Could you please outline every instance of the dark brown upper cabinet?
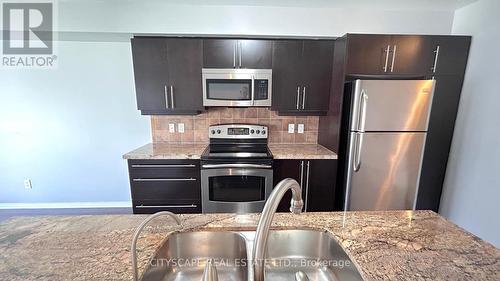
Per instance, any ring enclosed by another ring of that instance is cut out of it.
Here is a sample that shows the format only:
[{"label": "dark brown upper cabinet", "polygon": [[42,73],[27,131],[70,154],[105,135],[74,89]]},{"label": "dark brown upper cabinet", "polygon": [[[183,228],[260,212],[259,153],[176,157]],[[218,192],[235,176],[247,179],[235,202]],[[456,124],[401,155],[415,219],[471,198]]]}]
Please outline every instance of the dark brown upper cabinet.
[{"label": "dark brown upper cabinet", "polygon": [[347,50],[346,74],[355,76],[358,75],[391,75],[418,76],[446,74],[462,74],[465,66],[470,42],[470,37],[464,36],[438,36],[416,35],[388,35],[366,34],[347,34]]},{"label": "dark brown upper cabinet", "polygon": [[273,44],[273,103],[272,108],[278,111],[282,114],[299,115],[320,115],[326,113],[329,101],[333,59],[333,41],[325,40],[276,40]]},{"label": "dark brown upper cabinet", "polygon": [[170,114],[196,114],[203,110],[202,101],[202,84],[201,80],[202,58],[202,40],[186,38],[167,38],[135,37],[131,40],[137,101],[138,108],[143,115]]},{"label": "dark brown upper cabinet", "polygon": [[203,67],[208,68],[237,68],[260,69],[270,69],[272,66],[272,41],[267,40],[249,39],[203,39]]},{"label": "dark brown upper cabinet", "polygon": [[428,69],[428,73],[431,75],[463,75],[466,67],[471,40],[471,36],[448,36],[432,36],[432,45],[433,59],[431,65]]},{"label": "dark brown upper cabinet", "polygon": [[391,46],[391,35],[349,34],[347,36],[347,53],[348,51],[346,66],[346,72],[349,74],[372,74],[374,75],[383,74],[387,72],[389,65],[389,54]]}]

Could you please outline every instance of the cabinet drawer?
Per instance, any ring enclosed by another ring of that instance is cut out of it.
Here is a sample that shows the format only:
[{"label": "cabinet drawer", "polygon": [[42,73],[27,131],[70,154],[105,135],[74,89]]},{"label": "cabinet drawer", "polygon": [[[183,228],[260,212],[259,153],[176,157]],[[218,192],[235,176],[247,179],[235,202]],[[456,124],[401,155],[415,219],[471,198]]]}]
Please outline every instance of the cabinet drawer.
[{"label": "cabinet drawer", "polygon": [[129,173],[131,179],[152,178],[194,178],[199,179],[200,169],[200,161],[178,160],[171,160],[167,161],[157,160],[152,160],[132,161],[132,159],[129,163]]},{"label": "cabinet drawer", "polygon": [[177,214],[184,213],[201,213],[201,201],[191,200],[174,200],[176,201],[169,200],[165,201],[159,200],[133,200],[133,209],[134,213],[139,214],[148,214],[155,213],[161,211],[169,211]]},{"label": "cabinet drawer", "polygon": [[179,199],[192,200],[201,200],[201,189],[199,179],[183,178],[159,178],[157,179],[131,179],[132,191],[132,200],[175,200]]}]

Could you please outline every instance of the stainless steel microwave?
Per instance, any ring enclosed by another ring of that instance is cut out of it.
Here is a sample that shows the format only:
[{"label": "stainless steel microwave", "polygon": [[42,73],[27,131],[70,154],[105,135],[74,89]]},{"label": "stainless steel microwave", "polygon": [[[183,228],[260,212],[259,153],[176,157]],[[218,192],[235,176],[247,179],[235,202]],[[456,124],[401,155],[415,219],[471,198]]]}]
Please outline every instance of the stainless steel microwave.
[{"label": "stainless steel microwave", "polygon": [[203,106],[231,106],[238,107],[261,106],[271,106],[272,90],[272,69],[224,69],[202,68],[203,94]]}]

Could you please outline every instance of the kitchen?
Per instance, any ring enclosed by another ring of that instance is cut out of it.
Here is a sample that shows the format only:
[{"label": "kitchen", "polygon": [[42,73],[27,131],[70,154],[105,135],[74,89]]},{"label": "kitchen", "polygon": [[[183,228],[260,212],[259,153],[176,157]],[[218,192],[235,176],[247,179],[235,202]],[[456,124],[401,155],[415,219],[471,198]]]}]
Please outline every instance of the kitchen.
[{"label": "kitchen", "polygon": [[[36,276],[52,276],[56,279],[105,280],[179,278],[189,273],[192,279],[255,280],[375,280],[450,279],[497,280],[500,267],[496,223],[486,219],[493,211],[488,203],[495,196],[495,180],[483,171],[465,172],[464,155],[462,140],[470,140],[470,133],[465,133],[464,107],[475,105],[470,75],[477,66],[477,45],[484,37],[467,24],[476,10],[497,5],[484,0],[458,4],[451,0],[437,8],[423,7],[414,10],[398,5],[401,14],[408,13],[422,19],[424,12],[443,13],[441,28],[417,26],[408,16],[406,28],[356,28],[349,20],[337,24],[345,29],[290,32],[286,27],[259,26],[260,32],[223,30],[188,32],[188,22],[178,19],[185,27],[123,25],[134,32],[110,34],[59,32],[59,70],[49,70],[69,83],[52,85],[75,93],[62,108],[46,124],[30,122],[31,115],[9,123],[6,148],[24,144],[27,153],[56,157],[60,151],[76,158],[70,166],[58,160],[59,178],[76,175],[67,192],[46,189],[41,175],[22,194],[6,182],[1,202],[7,218],[0,223],[2,253],[0,271],[9,280],[32,279]],[[275,264],[264,266],[220,266],[215,259],[288,259],[292,256],[350,262],[350,267],[327,266],[281,267]],[[313,9],[319,13],[323,4],[340,16],[341,11],[359,12],[371,4],[328,4],[316,2],[307,7],[295,4],[288,8],[298,12]],[[154,267],[153,260],[173,258],[203,258],[197,266],[187,268],[166,266]],[[464,184],[477,178],[486,176],[482,197],[472,196]],[[90,56],[81,44],[95,47],[108,54],[109,65]],[[19,75],[19,81],[45,77],[42,71],[32,74],[3,70],[6,78]],[[40,136],[51,135],[35,145],[22,136],[26,127]],[[460,198],[467,195],[481,206],[465,215],[458,210],[472,203]],[[175,11],[198,11],[196,4],[173,4],[166,5]],[[80,60],[81,69],[72,68],[62,59],[71,53]],[[75,3],[60,3],[59,8],[69,12],[82,10]],[[67,114],[71,104],[88,105],[87,110]],[[59,133],[66,120],[70,122],[71,137]],[[265,15],[276,7],[252,3]],[[82,73],[85,83],[71,83],[73,73]],[[96,137],[88,131],[110,136],[93,145]],[[50,149],[53,140],[66,140],[59,149]],[[86,30],[73,25],[62,16],[61,23],[76,30]],[[41,167],[33,164],[26,166],[34,176]],[[80,158],[76,152],[94,155],[103,155],[90,159]],[[220,3],[203,6],[206,10],[221,9]],[[100,102],[93,100],[89,89],[96,89]],[[490,156],[498,151],[498,143],[489,146]],[[158,216],[171,216],[176,220],[154,220]],[[18,171],[10,170],[9,178],[19,177]],[[118,174],[106,166],[121,167]],[[127,7],[119,12],[125,14],[134,9]],[[193,247],[197,240],[207,247]],[[382,15],[391,11],[378,7]],[[81,269],[67,266],[77,262]],[[492,162],[485,169],[499,167]],[[487,108],[499,101],[493,98]],[[149,217],[131,214],[157,214]],[[495,130],[486,139],[495,138]]]}]

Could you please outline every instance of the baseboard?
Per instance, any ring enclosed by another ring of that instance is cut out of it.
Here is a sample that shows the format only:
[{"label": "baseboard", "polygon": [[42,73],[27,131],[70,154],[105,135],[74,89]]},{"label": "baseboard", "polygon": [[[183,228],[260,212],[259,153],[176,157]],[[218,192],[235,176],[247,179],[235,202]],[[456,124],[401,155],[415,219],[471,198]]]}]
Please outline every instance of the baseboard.
[{"label": "baseboard", "polygon": [[0,209],[74,209],[97,208],[131,208],[132,204],[131,201],[105,201],[101,202],[64,202],[42,203],[0,203]]}]

